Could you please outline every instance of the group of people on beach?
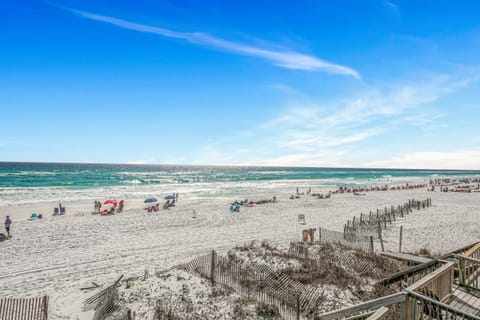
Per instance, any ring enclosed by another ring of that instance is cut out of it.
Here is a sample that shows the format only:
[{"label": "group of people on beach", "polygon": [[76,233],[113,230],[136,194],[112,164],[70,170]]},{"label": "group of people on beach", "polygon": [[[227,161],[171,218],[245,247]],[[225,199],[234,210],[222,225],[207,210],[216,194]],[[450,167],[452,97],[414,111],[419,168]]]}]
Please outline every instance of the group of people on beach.
[{"label": "group of people on beach", "polygon": [[103,213],[112,214],[116,212],[119,213],[123,212],[124,206],[124,199],[117,202],[114,198],[114,200],[108,203],[108,205],[112,205],[107,209],[102,210],[102,205],[101,201],[94,200],[94,212],[99,213]]},{"label": "group of people on beach", "polygon": [[273,196],[271,199],[267,199],[254,201],[250,201],[247,199],[239,201],[237,200],[231,203],[229,208],[230,212],[240,212],[240,206],[253,207],[260,204],[273,203],[277,201],[277,197]]}]

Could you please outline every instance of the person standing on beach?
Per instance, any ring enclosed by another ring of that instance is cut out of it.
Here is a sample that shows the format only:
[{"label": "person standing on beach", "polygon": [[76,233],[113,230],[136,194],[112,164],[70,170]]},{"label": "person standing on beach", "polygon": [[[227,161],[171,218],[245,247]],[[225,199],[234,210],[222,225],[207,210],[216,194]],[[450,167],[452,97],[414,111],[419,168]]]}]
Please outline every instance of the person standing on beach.
[{"label": "person standing on beach", "polygon": [[5,228],[7,233],[7,237],[9,238],[11,237],[10,232],[10,227],[12,223],[12,222],[9,216],[6,216],[5,224]]}]

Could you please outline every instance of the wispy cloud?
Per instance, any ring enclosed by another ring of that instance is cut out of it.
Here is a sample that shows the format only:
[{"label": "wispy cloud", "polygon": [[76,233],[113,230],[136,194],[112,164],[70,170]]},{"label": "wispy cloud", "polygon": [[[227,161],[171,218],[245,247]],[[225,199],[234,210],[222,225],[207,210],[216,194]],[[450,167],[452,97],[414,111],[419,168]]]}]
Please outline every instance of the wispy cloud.
[{"label": "wispy cloud", "polygon": [[478,170],[480,167],[478,160],[480,157],[480,150],[460,150],[462,151],[440,152],[417,152],[405,155],[406,154],[399,155],[389,159],[378,161],[369,162],[364,165],[365,167],[388,168],[400,168],[423,169],[467,169]]},{"label": "wispy cloud", "polygon": [[62,8],[81,17],[92,20],[110,24],[121,28],[159,35],[165,37],[184,40],[198,45],[205,46],[247,56],[257,57],[268,61],[277,66],[288,69],[315,71],[323,71],[329,73],[351,76],[356,79],[360,79],[360,74],[352,68],[327,61],[314,56],[285,49],[281,50],[277,49],[273,49],[235,42],[219,38],[203,32],[182,32],[129,21],[117,18],[69,8]]},{"label": "wispy cloud", "polygon": [[385,1],[384,3],[384,7],[385,6],[388,8],[396,14],[400,13],[399,12],[399,6],[391,1]]},{"label": "wispy cloud", "polygon": [[[289,93],[292,100],[270,120],[249,129],[251,136],[246,140],[238,135],[226,136],[210,144],[208,150],[202,150],[201,154],[208,154],[210,160],[217,164],[234,164],[296,166],[338,166],[349,167],[362,166],[419,168],[446,167],[470,168],[474,164],[464,159],[469,153],[457,153],[456,158],[447,156],[449,152],[412,154],[425,149],[425,144],[418,148],[413,140],[408,149],[410,156],[401,156],[387,159],[387,155],[395,154],[398,150],[390,147],[389,143],[392,134],[400,129],[407,133],[412,127],[416,131],[425,129],[424,136],[433,135],[440,130],[445,131],[444,125],[448,122],[449,109],[439,108],[436,103],[446,96],[478,80],[476,76],[466,75],[461,77],[435,74],[421,77],[417,76],[415,81],[390,84],[386,87],[366,88],[349,96],[328,101],[296,93],[297,89],[276,84],[270,87]],[[431,148],[438,148],[442,145],[434,144]],[[248,151],[234,152],[240,148]],[[383,161],[372,162],[375,158]],[[381,143],[377,149],[376,143]],[[431,165],[427,162],[432,159]]]}]

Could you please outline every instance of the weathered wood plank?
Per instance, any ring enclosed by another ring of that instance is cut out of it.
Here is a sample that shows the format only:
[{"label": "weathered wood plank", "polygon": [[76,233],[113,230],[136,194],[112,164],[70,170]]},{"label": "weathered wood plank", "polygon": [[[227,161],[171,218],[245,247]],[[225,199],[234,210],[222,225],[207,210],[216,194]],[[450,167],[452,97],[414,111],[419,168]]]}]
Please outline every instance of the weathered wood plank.
[{"label": "weathered wood plank", "polygon": [[390,257],[399,260],[416,263],[418,264],[430,262],[435,259],[433,259],[427,258],[405,253],[387,251],[385,252],[381,252],[380,255]]},{"label": "weathered wood plank", "polygon": [[389,310],[389,309],[383,306],[376,311],[376,312],[369,316],[366,320],[378,320],[385,319],[384,317],[388,314]]},{"label": "weathered wood plank", "polygon": [[323,314],[318,317],[319,320],[333,320],[339,318],[350,316],[355,314],[372,310],[377,309],[383,306],[387,306],[399,303],[403,303],[405,300],[405,294],[402,292],[373,300],[353,306],[329,312]]}]

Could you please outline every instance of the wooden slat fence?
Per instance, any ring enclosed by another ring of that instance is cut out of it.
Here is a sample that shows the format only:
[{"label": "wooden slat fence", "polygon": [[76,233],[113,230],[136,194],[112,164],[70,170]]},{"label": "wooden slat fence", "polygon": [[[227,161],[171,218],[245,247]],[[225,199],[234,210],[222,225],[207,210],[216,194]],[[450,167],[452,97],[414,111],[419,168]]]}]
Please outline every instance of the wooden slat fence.
[{"label": "wooden slat fence", "polygon": [[[118,295],[118,287],[123,276],[123,275],[110,286],[102,290],[96,294],[89,298],[84,301],[83,311],[95,310],[93,320],[102,320],[111,315],[113,311],[117,310],[120,303]],[[127,314],[126,310],[121,312],[118,312],[113,320],[122,320],[127,319]]]},{"label": "wooden slat fence", "polygon": [[217,255],[214,250],[211,254],[199,257],[186,264],[179,266],[179,268],[190,272],[196,273],[203,277],[210,279],[212,283],[218,283],[229,287],[233,289],[239,294],[250,299],[254,299],[259,302],[269,304],[277,307],[280,313],[285,320],[293,320],[300,319],[303,315],[315,310],[324,299],[323,290],[316,288],[308,287],[300,282],[291,279],[287,276],[279,273],[264,265],[250,264],[247,266],[240,263],[231,261],[224,257]]},{"label": "wooden slat fence", "polygon": [[0,320],[48,320],[48,296],[42,296],[44,297],[30,298],[0,298]]},{"label": "wooden slat fence", "polygon": [[[384,272],[378,267],[378,262],[373,259],[374,255],[370,255],[364,259],[359,258],[358,253],[354,251],[360,249],[349,247],[338,250],[333,254],[329,255],[319,254],[314,251],[309,253],[309,248],[311,244],[300,242],[291,242],[289,252],[289,254],[293,255],[299,258],[307,259],[319,262],[325,260],[330,263],[355,270],[360,275],[380,275]],[[347,249],[353,249],[351,250],[345,250]],[[342,247],[346,246],[340,245]]]},{"label": "wooden slat fence", "polygon": [[415,209],[417,210],[429,208],[431,205],[431,198],[426,198],[428,199],[419,201],[420,200],[411,199],[402,205],[386,207],[379,209],[374,212],[370,211],[369,214],[365,214],[361,213],[360,216],[355,216],[344,225],[344,234],[346,239],[361,236],[370,236],[377,237],[379,229],[387,229],[387,224],[391,224],[400,218],[404,217],[410,213]]},{"label": "wooden slat fence", "polygon": [[339,244],[348,248],[361,250],[367,253],[373,253],[373,246],[371,237],[369,236],[351,233],[347,234],[344,232],[340,232],[319,227],[318,229],[319,231],[318,242],[321,244]]}]

